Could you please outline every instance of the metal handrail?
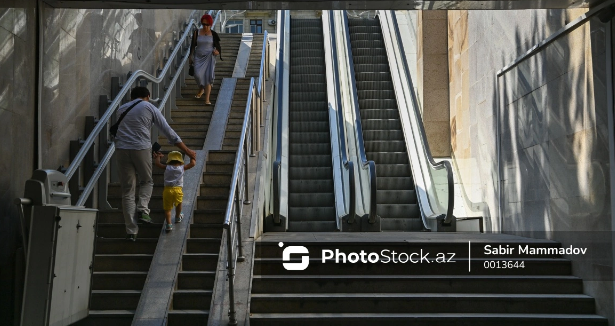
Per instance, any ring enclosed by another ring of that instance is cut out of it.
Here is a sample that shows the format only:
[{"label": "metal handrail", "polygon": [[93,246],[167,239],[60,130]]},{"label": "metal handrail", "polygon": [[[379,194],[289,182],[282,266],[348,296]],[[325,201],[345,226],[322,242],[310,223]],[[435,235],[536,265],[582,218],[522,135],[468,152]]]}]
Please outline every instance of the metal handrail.
[{"label": "metal handrail", "polygon": [[377,183],[376,166],[374,161],[368,161],[366,157],[364,144],[362,127],[358,96],[356,89],[356,80],[354,67],[354,63],[350,38],[347,12],[343,11],[343,16],[346,33],[345,33],[349,67],[351,87],[355,112],[355,130],[356,130],[360,159],[361,161],[359,165],[362,170],[368,169],[370,184],[370,204],[368,216],[369,223],[373,223],[376,221],[377,211]]},{"label": "metal handrail", "polygon": [[[419,128],[423,141],[423,146],[424,152],[432,168],[435,170],[447,169],[448,197],[448,204],[447,211],[444,217],[443,224],[450,224],[453,218],[454,198],[454,183],[451,163],[447,161],[435,162],[431,152],[424,127],[422,123],[418,123]],[[413,112],[418,122],[422,121],[417,99],[405,55],[401,55],[401,59],[409,88],[413,105]],[[402,54],[404,53],[404,48],[395,13],[391,10],[390,12],[393,22],[394,30],[399,48]]]},{"label": "metal handrail", "polygon": [[[66,172],[67,180],[71,178],[77,170],[84,158],[87,152],[94,143],[94,140],[107,125],[112,115],[117,109],[133,83],[140,78],[143,78],[158,84],[164,80],[167,73],[172,67],[176,57],[193,28],[198,28],[197,20],[192,19],[188,22],[185,30],[163,68],[156,77],[142,70],[137,71],[131,75],[96,125],[71,163]],[[107,151],[82,192],[75,206],[81,206],[84,204],[104,170],[110,161],[115,149],[115,144],[111,143]],[[162,99],[153,99],[154,102],[160,101],[158,105],[159,110],[164,107],[167,101],[173,92],[173,89],[178,80],[182,70],[189,58],[189,53],[186,53],[180,65],[176,67],[176,72],[171,81]],[[218,10],[216,17],[220,14]]]},{"label": "metal handrail", "polygon": [[280,204],[281,173],[282,151],[282,131],[283,109],[282,105],[283,99],[283,92],[280,88],[284,86],[283,75],[284,77],[284,70],[283,66],[285,41],[284,40],[284,27],[286,23],[287,11],[281,11],[279,22],[281,31],[278,35],[278,62],[276,70],[278,77],[276,83],[276,87],[278,91],[277,95],[278,117],[277,122],[276,155],[275,161],[273,163],[273,201],[274,205],[273,210],[273,219],[275,224],[280,224]]},{"label": "metal handrail", "polygon": [[257,86],[257,93],[260,98],[261,94],[262,82],[265,79],[260,76],[264,76],[265,58],[266,48],[268,41],[268,33],[266,30],[264,33],[263,39],[263,43],[261,60],[259,72],[259,78]]},{"label": "metal handrail", "polygon": [[340,139],[342,163],[349,173],[349,216],[347,222],[350,224],[354,223],[356,212],[356,194],[354,172],[354,163],[348,159],[348,157],[344,124],[345,124],[344,113],[342,107],[342,103],[339,78],[338,60],[335,27],[334,14],[333,10],[329,10],[329,14],[332,56],[333,58],[332,62],[333,68],[333,83],[335,90],[336,102],[338,118],[338,124],[337,126]]}]

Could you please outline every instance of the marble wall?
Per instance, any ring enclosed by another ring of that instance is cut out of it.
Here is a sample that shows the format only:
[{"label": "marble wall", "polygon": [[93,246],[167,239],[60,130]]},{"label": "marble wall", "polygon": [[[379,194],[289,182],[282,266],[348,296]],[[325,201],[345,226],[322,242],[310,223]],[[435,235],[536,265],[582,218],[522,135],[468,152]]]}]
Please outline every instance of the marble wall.
[{"label": "marble wall", "polygon": [[[457,198],[455,216],[485,216],[485,230],[559,240],[565,245],[570,244],[570,231],[611,231],[607,114],[605,25],[594,19],[558,40],[498,78],[495,73],[530,48],[585,12],[586,8],[573,10],[475,11],[449,11],[449,52],[452,158],[455,173]],[[597,275],[612,273],[612,259],[609,252],[600,252],[607,261],[592,264],[572,256],[575,274],[585,279],[585,292],[597,298],[597,312],[613,320],[612,276],[599,282]],[[498,167],[498,143],[501,147],[501,167]],[[588,237],[592,233],[575,233],[580,237]],[[497,187],[501,187],[501,199]]]},{"label": "marble wall", "polygon": [[5,325],[11,322],[13,305],[13,289],[14,255],[19,239],[17,208],[12,200],[23,195],[24,181],[31,176],[34,169],[35,135],[35,70],[36,4],[36,0],[2,0],[0,4],[0,130],[3,134],[0,147],[0,187],[0,324]]},{"label": "marble wall", "polygon": [[200,13],[184,10],[89,10],[44,8],[44,54],[43,101],[45,108],[42,112],[42,150],[43,166],[47,168],[56,168],[61,165],[67,166],[69,162],[69,141],[84,136],[83,128],[85,116],[91,115],[98,116],[98,95],[110,94],[110,77],[119,76],[125,81],[127,72],[142,69],[153,74],[163,63],[163,59],[170,51],[173,38],[184,30],[183,24],[191,15],[200,17]]}]

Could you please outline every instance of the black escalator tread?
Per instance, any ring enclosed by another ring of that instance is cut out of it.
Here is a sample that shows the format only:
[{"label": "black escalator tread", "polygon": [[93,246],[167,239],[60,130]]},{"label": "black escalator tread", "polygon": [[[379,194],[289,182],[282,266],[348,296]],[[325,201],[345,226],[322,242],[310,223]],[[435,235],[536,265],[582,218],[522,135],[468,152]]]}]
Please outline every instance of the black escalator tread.
[{"label": "black escalator tread", "polygon": [[289,231],[336,231],[336,217],[329,121],[327,98],[326,72],[324,57],[324,41],[321,21],[316,19],[291,19],[290,46],[291,50],[289,96],[289,178],[288,199],[289,211],[288,215]]},{"label": "black escalator tread", "polygon": [[377,184],[377,213],[382,217],[381,226],[382,231],[417,231],[422,229],[422,224],[412,177],[405,141],[391,77],[389,64],[378,19],[349,19],[349,27],[357,91],[366,155],[369,160],[373,160],[376,164]]}]

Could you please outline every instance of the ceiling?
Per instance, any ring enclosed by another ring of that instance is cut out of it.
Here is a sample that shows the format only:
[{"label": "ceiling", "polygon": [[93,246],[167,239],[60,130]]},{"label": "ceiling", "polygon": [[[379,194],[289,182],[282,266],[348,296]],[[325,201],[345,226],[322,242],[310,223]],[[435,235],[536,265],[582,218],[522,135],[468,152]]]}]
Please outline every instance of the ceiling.
[{"label": "ceiling", "polygon": [[268,10],[277,9],[310,10],[320,9],[325,10],[356,10],[389,9],[405,9],[414,10],[443,9],[459,10],[466,9],[496,9],[500,10],[513,9],[557,9],[577,7],[593,7],[605,0],[475,0],[441,1],[435,0],[429,1],[417,0],[395,1],[382,1],[378,0],[366,1],[331,1],[309,0],[291,1],[267,0],[252,1],[240,0],[115,0],[111,1],[97,0],[43,0],[52,7],[67,8],[101,8],[162,9],[215,9]]}]

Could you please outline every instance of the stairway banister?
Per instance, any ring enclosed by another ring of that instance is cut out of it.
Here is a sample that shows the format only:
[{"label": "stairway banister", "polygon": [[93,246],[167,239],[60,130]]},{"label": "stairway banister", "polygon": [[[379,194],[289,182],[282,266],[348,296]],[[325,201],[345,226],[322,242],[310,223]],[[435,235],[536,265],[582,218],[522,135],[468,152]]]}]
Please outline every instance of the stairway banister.
[{"label": "stairway banister", "polygon": [[342,162],[344,166],[348,171],[349,179],[349,215],[348,222],[353,224],[356,214],[356,194],[354,172],[354,164],[348,158],[347,139],[345,133],[345,123],[344,112],[342,106],[338,61],[334,14],[333,10],[329,10],[329,24],[331,39],[330,37],[331,42],[333,73],[333,83],[335,91],[337,115],[338,115],[338,123],[337,127],[340,140]]},{"label": "stairway banister", "polygon": [[347,12],[344,10],[342,16],[344,20],[345,34],[349,67],[351,88],[353,96],[351,97],[354,104],[355,116],[355,128],[357,136],[359,155],[361,161],[359,165],[361,169],[367,169],[369,173],[370,187],[370,205],[368,215],[369,223],[373,223],[376,221],[377,209],[377,183],[376,166],[374,161],[368,161],[366,157],[365,150],[358,97],[355,76],[354,63],[350,38],[348,18]]},{"label": "stairway banister", "polygon": [[[197,20],[191,19],[187,24],[185,30],[163,68],[158,75],[158,77],[154,76],[143,70],[138,70],[131,74],[131,75],[114,99],[105,113],[99,120],[94,129],[87,138],[79,151],[67,169],[65,176],[70,180],[83,160],[86,154],[94,143],[99,134],[109,121],[111,117],[118,107],[132,85],[136,81],[140,78],[146,79],[154,83],[159,84],[163,81],[165,76],[172,67],[175,59],[183,46],[183,43],[194,28],[198,28]],[[219,15],[219,9],[216,14],[216,20]],[[160,99],[151,99],[155,102]],[[209,11],[211,14],[213,11]]]}]

